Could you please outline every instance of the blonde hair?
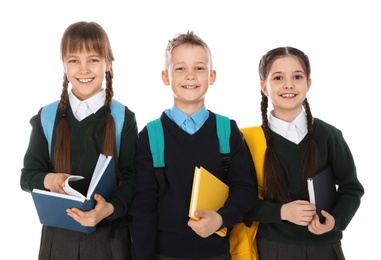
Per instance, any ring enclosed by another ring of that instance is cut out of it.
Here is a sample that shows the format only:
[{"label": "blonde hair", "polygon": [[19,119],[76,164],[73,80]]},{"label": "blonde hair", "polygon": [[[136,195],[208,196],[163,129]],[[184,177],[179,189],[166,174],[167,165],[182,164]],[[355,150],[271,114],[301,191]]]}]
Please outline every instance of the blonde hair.
[{"label": "blonde hair", "polygon": [[177,47],[181,45],[186,44],[202,47],[206,52],[209,58],[210,68],[211,69],[213,68],[212,55],[210,49],[204,40],[202,40],[199,36],[195,35],[193,31],[188,31],[187,33],[181,34],[177,34],[177,36],[169,41],[166,48],[165,53],[165,70],[168,70],[173,50]]}]

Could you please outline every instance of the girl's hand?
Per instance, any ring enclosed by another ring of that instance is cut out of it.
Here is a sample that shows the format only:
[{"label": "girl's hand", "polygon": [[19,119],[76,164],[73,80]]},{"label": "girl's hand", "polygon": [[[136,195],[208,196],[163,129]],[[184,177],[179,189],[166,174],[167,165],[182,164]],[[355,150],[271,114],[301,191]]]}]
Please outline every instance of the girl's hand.
[{"label": "girl's hand", "polygon": [[66,210],[67,214],[70,216],[82,225],[85,226],[92,227],[98,224],[100,221],[114,213],[114,208],[112,204],[107,202],[106,201],[101,195],[95,193],[94,197],[96,201],[96,206],[91,210],[85,212],[77,208],[73,208],[69,209]]},{"label": "girl's hand", "polygon": [[52,192],[53,192],[65,194],[67,193],[63,190],[65,180],[70,176],[70,174],[62,173],[49,173],[45,176],[44,181],[44,187]]},{"label": "girl's hand", "polygon": [[310,232],[314,234],[319,235],[326,233],[330,231],[334,228],[335,222],[335,221],[334,217],[327,212],[323,210],[321,212],[324,217],[326,218],[324,224],[320,223],[318,215],[315,214],[312,221],[308,224],[308,229]]},{"label": "girl's hand", "polygon": [[298,225],[305,226],[309,225],[315,214],[316,209],[315,205],[314,205],[307,201],[303,200],[297,200],[284,204],[281,208],[281,218],[282,220],[286,220]]}]

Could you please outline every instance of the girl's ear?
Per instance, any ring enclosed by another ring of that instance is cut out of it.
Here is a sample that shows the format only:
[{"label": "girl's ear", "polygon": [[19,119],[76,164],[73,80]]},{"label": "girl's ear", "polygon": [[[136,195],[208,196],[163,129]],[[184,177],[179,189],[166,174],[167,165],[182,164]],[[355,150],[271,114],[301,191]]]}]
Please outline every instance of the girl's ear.
[{"label": "girl's ear", "polygon": [[112,63],[111,62],[107,62],[106,68],[106,72],[110,71],[112,66]]},{"label": "girl's ear", "polygon": [[308,92],[310,88],[312,83],[312,79],[310,79],[312,78],[308,79],[307,84],[307,90]]},{"label": "girl's ear", "polygon": [[267,87],[264,81],[261,81],[260,84],[262,91],[267,97],[268,95]]},{"label": "girl's ear", "polygon": [[168,86],[170,85],[170,82],[168,72],[167,70],[163,70],[161,74],[162,76],[162,80],[165,85]]}]

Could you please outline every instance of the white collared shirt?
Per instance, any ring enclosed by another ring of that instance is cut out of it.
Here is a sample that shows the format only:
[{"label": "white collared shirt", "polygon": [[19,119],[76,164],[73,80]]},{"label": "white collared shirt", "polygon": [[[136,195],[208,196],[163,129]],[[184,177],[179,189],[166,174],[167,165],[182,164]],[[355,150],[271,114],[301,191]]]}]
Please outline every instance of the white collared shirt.
[{"label": "white collared shirt", "polygon": [[[80,101],[70,90],[69,97],[69,102],[74,115],[80,121],[87,117],[88,116],[97,112],[100,108],[104,106],[105,98],[105,91],[103,88],[99,93],[93,96],[86,100]],[[78,115],[77,111],[81,104],[82,103],[86,103],[88,108],[85,117],[81,118]]]},{"label": "white collared shirt", "polygon": [[279,119],[274,116],[272,110],[269,116],[269,126],[271,130],[287,139],[292,142],[299,144],[299,143],[307,134],[307,119],[305,114],[303,110],[302,110],[300,114],[291,122],[287,122]]}]

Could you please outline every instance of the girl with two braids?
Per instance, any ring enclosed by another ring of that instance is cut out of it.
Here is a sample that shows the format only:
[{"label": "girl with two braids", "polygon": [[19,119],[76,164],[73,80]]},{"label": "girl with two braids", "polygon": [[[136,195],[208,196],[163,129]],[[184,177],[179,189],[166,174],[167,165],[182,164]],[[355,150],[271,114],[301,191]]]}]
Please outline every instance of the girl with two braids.
[{"label": "girl with two braids", "polygon": [[[118,101],[113,99],[113,73],[112,64],[114,58],[109,39],[104,29],[98,23],[81,21],[70,25],[65,31],[61,40],[61,55],[64,71],[64,76],[62,92],[57,111],[52,141],[52,156],[49,155],[49,148],[41,124],[41,109],[30,121],[32,128],[29,145],[24,158],[24,166],[21,172],[21,188],[25,191],[30,192],[35,188],[48,190],[59,193],[65,193],[63,189],[65,179],[71,175],[81,175],[86,179],[71,183],[72,187],[85,195],[100,153],[114,157],[116,168],[117,187],[107,200],[98,194],[95,195],[96,205],[94,209],[84,212],[76,208],[68,209],[67,214],[84,226],[97,226],[97,230],[89,235],[79,232],[47,226],[43,225],[39,255],[39,260],[56,259],[74,260],[101,259],[130,259],[130,237],[126,215],[133,196],[133,186],[135,175],[133,163],[135,152],[135,142],[138,134],[135,114],[124,105],[125,114],[121,137],[119,153],[117,153],[115,122],[111,112],[111,104]],[[80,109],[85,106],[82,115]]]},{"label": "girl with two braids", "polygon": [[[311,85],[311,70],[308,56],[298,49],[291,47],[280,47],[268,51],[261,59],[259,65],[259,73],[262,99],[261,103],[262,125],[267,144],[264,163],[264,200],[257,200],[256,205],[247,217],[260,223],[257,235],[259,258],[263,260],[287,259],[298,260],[322,260],[345,259],[341,245],[342,234],[358,209],[365,190],[357,177],[356,167],[350,150],[340,130],[333,126],[313,116],[306,97]],[[334,178],[338,188],[338,201],[334,209],[329,213],[325,211],[321,212],[325,219],[325,223],[320,223],[315,206],[308,201],[307,178],[329,166],[333,168]],[[272,104],[273,109],[268,114],[268,104],[269,100]]]}]

